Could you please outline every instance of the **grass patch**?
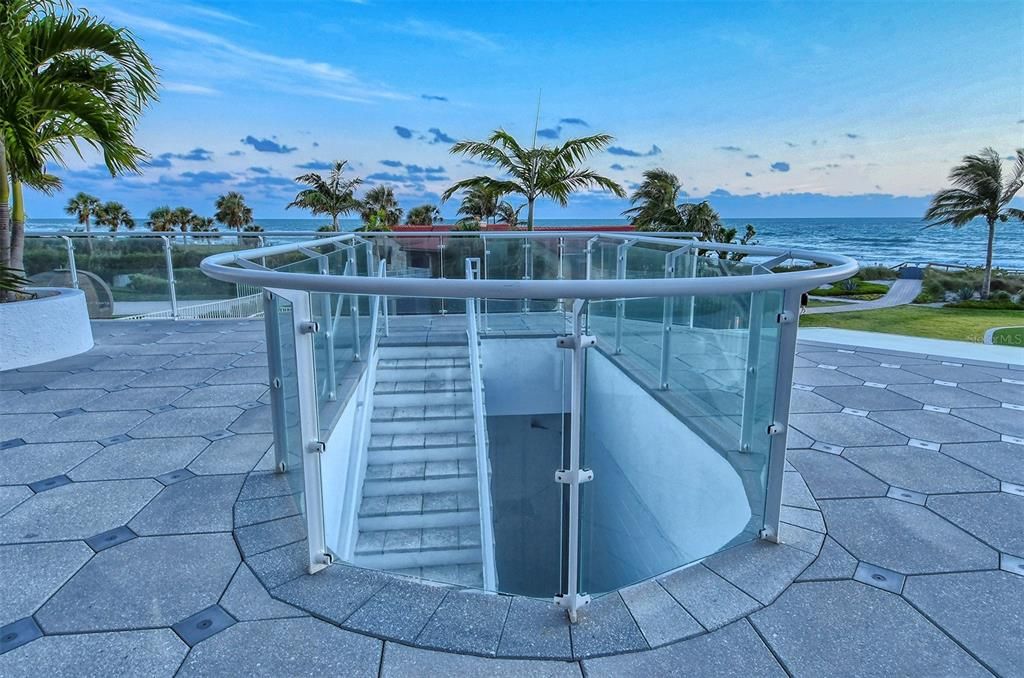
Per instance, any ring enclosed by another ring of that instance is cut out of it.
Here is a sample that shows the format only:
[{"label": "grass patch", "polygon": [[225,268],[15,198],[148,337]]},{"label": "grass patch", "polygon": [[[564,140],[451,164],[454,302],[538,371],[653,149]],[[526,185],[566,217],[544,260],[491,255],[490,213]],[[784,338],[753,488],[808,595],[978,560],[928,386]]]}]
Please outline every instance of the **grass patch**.
[{"label": "grass patch", "polygon": [[813,308],[816,307],[829,307],[847,305],[843,302],[833,301],[826,301],[814,299],[810,299],[807,304],[807,307]]},{"label": "grass patch", "polygon": [[994,327],[1018,325],[1024,322],[1024,311],[986,310],[902,306],[892,308],[831,314],[801,315],[801,327],[826,327],[981,343],[986,330]]},{"label": "grass patch", "polygon": [[865,282],[854,277],[854,284],[850,285],[847,281],[842,281],[826,288],[817,288],[810,293],[816,296],[831,296],[853,298],[860,298],[867,295],[872,295],[877,298],[885,294],[889,291],[889,287],[882,284]]},{"label": "grass patch", "polygon": [[992,336],[992,341],[993,345],[1024,347],[1024,327],[1010,327],[995,331]]}]

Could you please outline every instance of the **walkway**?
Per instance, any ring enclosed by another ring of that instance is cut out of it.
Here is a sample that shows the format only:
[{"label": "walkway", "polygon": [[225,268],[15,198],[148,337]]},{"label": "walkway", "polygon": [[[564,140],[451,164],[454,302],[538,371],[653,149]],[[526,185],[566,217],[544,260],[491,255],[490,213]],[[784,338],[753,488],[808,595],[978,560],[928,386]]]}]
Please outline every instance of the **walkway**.
[{"label": "walkway", "polygon": [[[431,587],[386,575],[337,566],[311,577],[301,572],[301,524],[272,467],[263,324],[253,321],[97,323],[97,347],[88,354],[0,377],[0,676],[105,675],[582,676],[665,675],[1022,675],[1024,656],[1024,368],[877,350],[802,344],[797,358],[783,547],[765,544],[747,559],[721,554],[702,564],[597,600],[574,627],[545,603]],[[524,659],[565,654],[571,661]]]},{"label": "walkway", "polygon": [[808,314],[853,312],[898,306],[911,303],[920,293],[923,283],[923,278],[916,272],[920,269],[912,269],[908,268],[901,271],[901,278],[896,280],[885,295],[876,300],[830,306],[810,307],[806,308],[804,312]]}]

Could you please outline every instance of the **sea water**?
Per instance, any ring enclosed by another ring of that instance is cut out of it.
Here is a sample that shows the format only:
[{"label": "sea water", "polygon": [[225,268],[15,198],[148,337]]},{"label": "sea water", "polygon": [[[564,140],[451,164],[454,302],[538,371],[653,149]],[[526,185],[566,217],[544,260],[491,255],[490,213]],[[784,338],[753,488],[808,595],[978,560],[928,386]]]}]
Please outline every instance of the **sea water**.
[{"label": "sea water", "polygon": [[[987,233],[987,225],[980,220],[958,229],[946,226],[930,227],[917,218],[752,218],[748,219],[723,219],[724,223],[742,233],[745,225],[750,222],[757,231],[756,242],[765,245],[793,247],[837,253],[853,257],[863,265],[881,264],[890,266],[905,262],[933,262],[976,266],[984,264]],[[998,223],[994,259],[995,266],[1012,269],[1024,270],[1024,224],[1017,222]],[[325,223],[323,219],[261,219],[257,221],[266,231],[314,231]],[[536,219],[537,226],[575,228],[594,226],[626,225],[626,219]],[[32,232],[76,229],[77,225],[73,219],[30,219],[26,227]],[[353,230],[361,225],[356,219],[342,219],[342,230]]]}]

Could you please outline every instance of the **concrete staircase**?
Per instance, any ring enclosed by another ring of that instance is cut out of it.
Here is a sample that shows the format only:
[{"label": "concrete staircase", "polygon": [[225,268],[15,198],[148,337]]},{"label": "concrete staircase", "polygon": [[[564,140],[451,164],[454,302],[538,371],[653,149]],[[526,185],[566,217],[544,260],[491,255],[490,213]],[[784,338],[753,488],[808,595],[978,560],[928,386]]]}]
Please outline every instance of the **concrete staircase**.
[{"label": "concrete staircase", "polygon": [[367,464],[358,519],[354,564],[467,586],[482,587],[482,556],[469,350],[464,341],[460,344],[430,344],[423,346],[383,346],[379,347]]}]

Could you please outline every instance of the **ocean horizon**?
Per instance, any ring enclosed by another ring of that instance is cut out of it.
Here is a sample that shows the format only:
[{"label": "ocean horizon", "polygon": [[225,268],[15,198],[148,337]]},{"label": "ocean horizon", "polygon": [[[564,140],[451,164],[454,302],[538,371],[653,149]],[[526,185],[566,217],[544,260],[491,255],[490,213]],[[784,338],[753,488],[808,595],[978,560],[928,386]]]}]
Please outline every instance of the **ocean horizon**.
[{"label": "ocean horizon", "polygon": [[[976,266],[984,265],[987,229],[983,221],[977,221],[959,229],[944,226],[927,227],[922,220],[915,218],[773,218],[723,219],[723,223],[741,232],[746,224],[752,224],[757,231],[756,242],[770,246],[788,246],[843,254],[854,258],[863,265],[896,265],[903,262],[930,262]],[[1008,223],[998,225],[994,254],[994,266],[1003,268],[1024,270],[1024,225]],[[299,218],[295,219],[258,219],[258,223],[267,231],[314,231],[327,222],[323,219]],[[534,222],[539,226],[575,228],[587,226],[625,225],[629,221],[621,218],[599,219],[538,219]],[[41,218],[27,220],[26,231],[37,233],[81,229],[73,218]],[[353,230],[361,225],[359,219],[341,219],[341,230]]]}]

